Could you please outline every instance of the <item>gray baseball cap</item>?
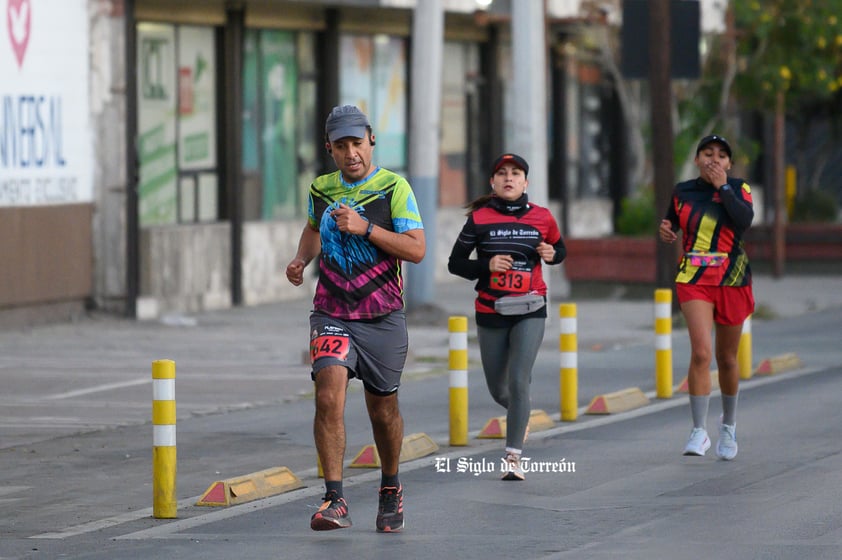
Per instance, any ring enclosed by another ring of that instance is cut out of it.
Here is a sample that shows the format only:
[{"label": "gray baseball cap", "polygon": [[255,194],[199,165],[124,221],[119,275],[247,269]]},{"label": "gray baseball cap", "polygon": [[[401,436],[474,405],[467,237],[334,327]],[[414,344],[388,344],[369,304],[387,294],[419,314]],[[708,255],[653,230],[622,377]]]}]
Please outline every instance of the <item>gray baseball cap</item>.
[{"label": "gray baseball cap", "polygon": [[325,132],[329,141],[333,142],[344,137],[365,138],[367,129],[370,124],[365,114],[360,111],[360,109],[352,105],[334,106],[326,121]]}]

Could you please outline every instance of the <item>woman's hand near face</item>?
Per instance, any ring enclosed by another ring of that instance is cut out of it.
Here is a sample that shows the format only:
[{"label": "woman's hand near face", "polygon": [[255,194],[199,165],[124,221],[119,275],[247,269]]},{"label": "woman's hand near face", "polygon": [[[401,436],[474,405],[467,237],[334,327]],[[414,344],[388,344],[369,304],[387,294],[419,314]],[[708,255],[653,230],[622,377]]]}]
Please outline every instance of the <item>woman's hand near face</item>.
[{"label": "woman's hand near face", "polygon": [[727,173],[719,161],[713,160],[705,163],[701,171],[702,178],[711,184],[717,189],[721,186],[727,183]]}]

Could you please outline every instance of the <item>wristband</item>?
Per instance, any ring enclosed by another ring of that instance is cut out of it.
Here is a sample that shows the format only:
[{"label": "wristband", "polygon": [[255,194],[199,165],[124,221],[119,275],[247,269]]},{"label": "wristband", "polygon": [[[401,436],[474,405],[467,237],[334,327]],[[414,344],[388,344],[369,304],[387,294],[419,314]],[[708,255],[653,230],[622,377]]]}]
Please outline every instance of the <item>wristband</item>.
[{"label": "wristband", "polygon": [[372,232],[374,227],[374,223],[370,221],[366,231],[364,235],[364,240],[368,240]]}]

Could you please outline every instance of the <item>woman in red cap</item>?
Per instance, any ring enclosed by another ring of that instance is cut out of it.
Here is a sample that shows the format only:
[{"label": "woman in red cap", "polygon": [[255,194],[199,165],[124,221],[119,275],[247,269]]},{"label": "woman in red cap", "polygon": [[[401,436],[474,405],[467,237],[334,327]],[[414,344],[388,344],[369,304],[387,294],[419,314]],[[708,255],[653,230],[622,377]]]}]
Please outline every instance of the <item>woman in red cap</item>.
[{"label": "woman in red cap", "polygon": [[[529,166],[523,158],[515,154],[507,153],[498,157],[492,166],[490,183],[492,192],[468,204],[468,216],[449,258],[448,269],[451,273],[476,282],[475,312],[482,363],[488,388],[493,399],[507,410],[506,451],[502,470],[504,480],[524,480],[524,474],[520,459],[531,409],[529,390],[533,365],[544,336],[546,313],[547,287],[542,275],[542,263],[559,264],[566,257],[566,250],[556,221],[547,209],[529,202],[526,193]],[[477,258],[470,258],[475,250]]]},{"label": "woman in red cap", "polygon": [[677,238],[677,230],[682,229],[684,254],[679,264],[676,279],[676,294],[687,324],[691,346],[691,356],[688,373],[689,397],[693,427],[683,455],[703,456],[711,444],[705,427],[711,389],[710,374],[713,342],[711,333],[715,330],[715,352],[723,410],[716,453],[722,460],[731,460],[737,455],[736,421],[739,375],[737,357],[743,322],[754,310],[750,268],[742,237],[751,224],[754,216],[750,186],[742,179],[729,178],[727,174],[732,164],[732,150],[726,139],[718,135],[703,137],[697,147],[695,162],[700,175],[695,179],[679,183],[675,186],[670,207],[660,225],[659,235],[662,242],[673,243]]}]

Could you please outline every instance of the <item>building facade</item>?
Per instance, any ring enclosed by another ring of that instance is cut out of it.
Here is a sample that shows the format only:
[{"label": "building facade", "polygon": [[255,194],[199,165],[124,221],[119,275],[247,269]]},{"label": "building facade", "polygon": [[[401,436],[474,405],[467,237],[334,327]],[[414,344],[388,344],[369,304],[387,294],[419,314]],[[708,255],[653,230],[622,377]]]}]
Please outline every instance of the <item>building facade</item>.
[{"label": "building facade", "polygon": [[[158,0],[4,0],[9,27],[0,30],[0,73],[5,77],[0,84],[0,284],[0,323],[72,316],[88,307],[143,318],[300,298],[303,294],[286,283],[283,270],[295,251],[306,213],[306,193],[313,176],[333,169],[322,139],[324,116],[336,104],[357,104],[370,116],[377,138],[376,163],[400,173],[407,173],[413,2],[402,1]],[[512,115],[510,6],[501,0],[481,12],[473,0],[443,1],[444,23],[438,213],[435,251],[442,263],[463,220],[463,204],[486,190],[488,163],[505,148]],[[549,2],[560,6],[547,16],[550,198],[560,215],[579,202],[608,207],[616,183],[611,164],[586,169],[622,142],[613,113],[617,109],[611,88],[592,61],[563,46],[577,40],[579,2]],[[443,264],[435,274],[447,275]]]}]

